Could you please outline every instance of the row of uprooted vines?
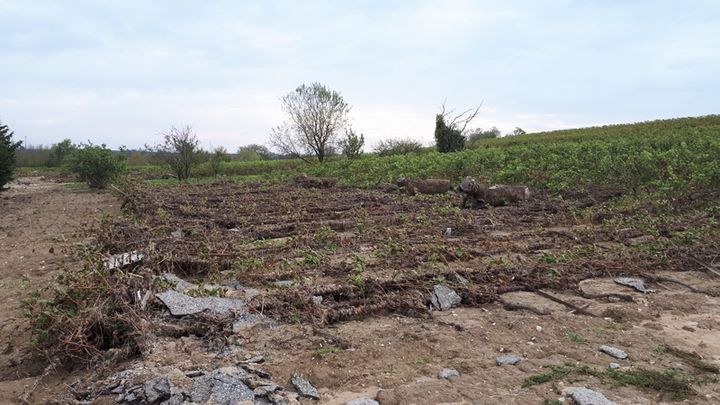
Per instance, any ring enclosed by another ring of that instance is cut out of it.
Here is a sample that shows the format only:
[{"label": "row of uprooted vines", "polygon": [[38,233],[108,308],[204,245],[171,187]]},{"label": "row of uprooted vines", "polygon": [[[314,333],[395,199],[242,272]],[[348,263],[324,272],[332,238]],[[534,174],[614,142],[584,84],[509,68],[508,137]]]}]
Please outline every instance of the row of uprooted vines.
[{"label": "row of uprooted vines", "polygon": [[[549,193],[536,193],[536,199],[522,204],[486,210],[459,210],[459,195],[415,196],[341,187],[323,190],[284,185],[218,183],[210,186],[188,185],[169,188],[136,187],[126,190],[124,218],[105,222],[92,232],[96,243],[73,251],[83,265],[62,274],[54,288],[31,295],[26,302],[27,314],[34,322],[38,347],[73,360],[88,360],[99,356],[124,357],[141,352],[145,340],[154,334],[223,336],[228,322],[202,316],[180,320],[169,317],[151,295],[165,288],[154,277],[168,271],[191,281],[211,284],[231,280],[264,291],[259,298],[249,303],[251,308],[284,321],[324,324],[386,313],[403,313],[416,316],[428,315],[429,294],[435,284],[445,284],[460,293],[464,306],[495,302],[500,294],[511,291],[560,290],[578,292],[577,282],[591,277],[639,274],[653,280],[652,270],[697,268],[695,260],[706,261],[720,246],[716,224],[719,213],[712,204],[717,193],[698,194],[674,207],[659,209],[657,204],[612,193],[567,193],[564,199]],[[110,271],[103,266],[102,257],[137,250],[146,254],[141,265]],[[624,247],[623,238],[643,235],[653,236],[652,242],[633,248]],[[608,252],[596,247],[597,241],[616,241],[624,248]],[[277,288],[272,283],[281,280],[293,280],[293,288]],[[571,226],[587,221],[588,232],[573,232]],[[454,231],[452,239],[441,236],[446,227]],[[567,226],[565,231],[549,231],[552,226]],[[524,256],[524,260],[510,260],[510,253]],[[634,234],[622,236],[626,228],[634,228]],[[321,305],[312,296],[323,296]]]}]

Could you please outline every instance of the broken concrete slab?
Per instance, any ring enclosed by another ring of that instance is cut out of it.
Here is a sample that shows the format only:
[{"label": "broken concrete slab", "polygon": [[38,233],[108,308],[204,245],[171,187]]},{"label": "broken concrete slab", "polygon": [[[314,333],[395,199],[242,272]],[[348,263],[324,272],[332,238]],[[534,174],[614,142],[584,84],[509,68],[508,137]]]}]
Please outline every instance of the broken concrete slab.
[{"label": "broken concrete slab", "polygon": [[433,290],[431,297],[431,303],[433,307],[442,311],[447,310],[461,303],[461,297],[453,290],[443,285],[436,285]]},{"label": "broken concrete slab", "polygon": [[615,358],[623,360],[628,358],[628,354],[624,351],[620,349],[607,345],[603,345],[599,347],[599,351],[600,351],[609,355]]},{"label": "broken concrete slab", "polygon": [[645,293],[650,293],[655,292],[655,290],[647,288],[645,284],[644,280],[638,278],[626,277],[618,277],[613,279],[614,282],[618,284],[630,287],[640,292]]},{"label": "broken concrete slab", "polygon": [[460,376],[460,372],[454,369],[443,368],[438,374],[438,378],[441,379],[448,379],[452,377],[456,377]]},{"label": "broken concrete slab", "polygon": [[496,357],[496,366],[511,365],[516,365],[525,360],[524,358],[516,355],[510,354],[506,354]]},{"label": "broken concrete slab", "polygon": [[573,388],[567,391],[567,396],[571,398],[577,405],[617,405],[615,402],[611,401],[605,397],[602,393],[583,387],[576,387],[578,388]]},{"label": "broken concrete slab", "polygon": [[295,282],[292,280],[278,280],[280,281],[276,281],[272,282],[272,285],[276,287],[285,288],[289,288],[295,286]]},{"label": "broken concrete slab", "polygon": [[360,398],[354,399],[346,403],[345,405],[379,405],[379,402],[373,399],[371,399],[367,397],[362,397]]},{"label": "broken concrete slab", "polygon": [[171,273],[164,273],[157,278],[164,281],[173,286],[173,290],[180,292],[184,292],[188,290],[194,289],[198,287],[197,285],[186,281]]},{"label": "broken concrete slab", "polygon": [[254,399],[254,392],[239,378],[245,374],[243,370],[233,367],[227,367],[218,369],[207,375],[195,379],[189,394],[191,401],[197,403],[210,403],[220,405],[233,405],[241,401]]},{"label": "broken concrete slab", "polygon": [[171,387],[168,378],[164,377],[149,381],[144,384],[144,391],[146,400],[148,404],[155,404],[169,399],[171,395]]},{"label": "broken concrete slab", "polygon": [[173,316],[179,316],[195,314],[208,310],[213,313],[221,315],[226,315],[234,311],[242,311],[246,309],[246,305],[244,301],[238,299],[214,297],[192,297],[182,293],[173,290],[169,290],[164,292],[155,295],[170,311]]},{"label": "broken concrete slab", "polygon": [[272,328],[276,328],[282,325],[275,320],[266,316],[261,314],[247,313],[243,313],[236,317],[232,324],[232,330],[234,334],[246,328],[248,328],[258,324],[265,324]]},{"label": "broken concrete slab", "polygon": [[311,399],[317,400],[321,399],[318,390],[308,381],[297,374],[293,374],[291,379],[291,383],[300,394],[300,395]]},{"label": "broken concrete slab", "polygon": [[112,256],[104,262],[104,267],[108,270],[112,270],[121,268],[142,261],[145,256],[137,251],[131,251],[133,252],[124,253]]}]

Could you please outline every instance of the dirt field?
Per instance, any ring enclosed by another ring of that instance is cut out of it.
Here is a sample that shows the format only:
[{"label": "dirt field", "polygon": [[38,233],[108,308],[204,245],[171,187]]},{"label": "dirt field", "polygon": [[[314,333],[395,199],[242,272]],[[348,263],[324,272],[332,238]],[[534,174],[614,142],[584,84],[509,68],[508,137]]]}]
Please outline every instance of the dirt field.
[{"label": "dirt field", "polygon": [[[123,217],[118,216],[119,203],[107,194],[91,194],[63,186],[17,186],[2,197],[2,222],[3,286],[3,339],[10,334],[11,354],[2,355],[4,373],[0,394],[13,401],[34,381],[48,363],[28,356],[23,344],[29,339],[26,322],[18,318],[19,301],[29,288],[48,284],[54,272],[71,263],[58,252],[60,247],[83,241],[84,222],[108,213],[112,218],[97,239],[103,250],[113,254],[136,250],[146,255],[141,264],[126,271],[137,275],[131,288],[156,293],[178,287],[156,277],[166,272],[201,286],[194,291],[203,295],[243,299],[250,313],[272,318],[231,327],[238,320],[201,314],[172,317],[159,299],[150,298],[133,339],[140,355],[115,364],[105,361],[103,369],[52,372],[41,381],[29,402],[74,400],[64,383],[73,384],[73,392],[124,369],[143,370],[148,376],[168,376],[173,383],[182,384],[183,374],[196,370],[209,371],[262,354],[273,382],[287,387],[292,373],[302,374],[320,390],[320,401],[302,399],[303,403],[340,404],[365,395],[384,404],[428,404],[539,403],[561,399],[565,388],[586,385],[618,403],[652,404],[686,397],[689,403],[720,403],[716,366],[720,365],[719,277],[706,273],[690,256],[712,266],[717,240],[672,244],[675,234],[713,224],[713,219],[689,207],[671,219],[656,223],[651,235],[634,220],[638,207],[627,213],[611,204],[619,196],[610,189],[558,198],[536,192],[531,202],[482,210],[459,210],[460,195],[424,196],[337,187],[322,189],[284,186],[221,184],[131,190]],[[430,295],[438,284],[453,289],[462,299],[459,306],[445,311],[429,310]],[[655,292],[644,294],[612,282],[615,276],[642,277]],[[597,350],[601,344],[624,349],[630,357],[619,361]],[[496,356],[511,353],[525,359],[517,365],[496,366]],[[544,382],[529,380],[564,365],[566,373]],[[442,368],[456,369],[462,375],[448,379],[436,378]],[[628,382],[640,369],[663,373]],[[678,380],[690,383],[687,391],[673,386]],[[620,364],[619,372],[607,372],[611,361]]]}]

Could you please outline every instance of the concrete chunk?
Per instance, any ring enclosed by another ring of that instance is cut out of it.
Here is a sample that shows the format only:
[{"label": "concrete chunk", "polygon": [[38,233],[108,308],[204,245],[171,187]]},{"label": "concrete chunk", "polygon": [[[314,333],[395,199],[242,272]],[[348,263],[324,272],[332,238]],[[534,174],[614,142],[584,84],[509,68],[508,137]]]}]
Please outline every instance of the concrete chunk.
[{"label": "concrete chunk", "polygon": [[176,291],[170,290],[156,294],[156,297],[165,304],[173,316],[179,316],[195,314],[206,310],[221,315],[226,315],[233,311],[246,310],[246,305],[244,301],[237,299],[213,297],[192,297]]},{"label": "concrete chunk", "polygon": [[605,397],[602,393],[583,387],[580,387],[571,389],[568,393],[568,395],[577,405],[617,405],[615,402],[611,401]]},{"label": "concrete chunk", "polygon": [[462,300],[460,296],[453,290],[443,285],[436,285],[433,290],[431,297],[431,303],[433,307],[442,311],[447,310],[453,307],[458,305]]},{"label": "concrete chunk", "polygon": [[656,290],[648,289],[645,284],[643,280],[638,278],[624,277],[616,277],[613,281],[618,284],[626,286],[633,288],[638,291],[644,293],[650,293]]},{"label": "concrete chunk", "polygon": [[627,358],[628,354],[624,351],[620,349],[611,346],[605,345],[603,345],[599,347],[600,351],[609,355],[615,358],[620,359],[622,360]]},{"label": "concrete chunk", "polygon": [[321,399],[318,391],[310,382],[296,374],[292,375],[291,382],[298,392],[303,396],[312,399],[317,400]]}]

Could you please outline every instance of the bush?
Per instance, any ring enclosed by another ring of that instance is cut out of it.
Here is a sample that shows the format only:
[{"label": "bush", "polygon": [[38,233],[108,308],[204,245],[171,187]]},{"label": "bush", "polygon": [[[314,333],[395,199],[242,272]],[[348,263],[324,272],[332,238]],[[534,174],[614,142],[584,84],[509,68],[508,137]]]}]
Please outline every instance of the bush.
[{"label": "bush", "polygon": [[0,124],[0,191],[2,191],[7,183],[12,180],[12,176],[16,160],[16,151],[22,143],[20,142],[13,142],[11,137],[15,134],[5,125]]},{"label": "bush", "polygon": [[340,146],[341,146],[343,155],[350,159],[358,157],[362,154],[362,149],[365,142],[363,133],[358,136],[351,128],[346,133],[345,137],[340,140]]},{"label": "bush", "polygon": [[436,126],[434,136],[435,136],[437,151],[443,153],[453,152],[462,150],[465,146],[465,138],[460,130],[453,125],[447,125],[444,116],[441,114],[436,114]]},{"label": "bush", "polygon": [[421,143],[417,141],[406,138],[404,139],[391,139],[380,141],[373,149],[378,156],[384,156],[401,155],[420,152],[423,147]]},{"label": "bush", "polygon": [[177,128],[173,126],[168,133],[163,134],[164,140],[163,144],[157,145],[154,149],[160,159],[168,165],[174,173],[178,180],[187,180],[190,175],[190,169],[203,161],[204,155],[203,151],[199,147],[199,142],[191,126]]},{"label": "bush", "polygon": [[212,154],[210,156],[210,167],[212,175],[216,178],[222,171],[222,166],[223,162],[229,162],[230,158],[225,148],[221,146],[214,149]]},{"label": "bush", "polygon": [[77,149],[77,146],[73,144],[70,139],[66,139],[61,142],[53,145],[50,150],[46,165],[50,167],[60,167],[63,163],[64,159]]},{"label": "bush", "polygon": [[109,183],[125,171],[125,160],[123,155],[115,154],[103,144],[100,146],[90,144],[83,145],[66,158],[66,165],[69,170],[78,175],[79,179],[85,182],[92,188],[106,188]]}]

